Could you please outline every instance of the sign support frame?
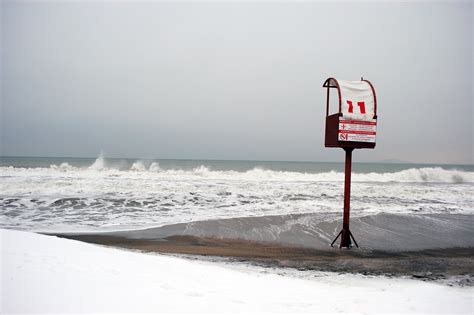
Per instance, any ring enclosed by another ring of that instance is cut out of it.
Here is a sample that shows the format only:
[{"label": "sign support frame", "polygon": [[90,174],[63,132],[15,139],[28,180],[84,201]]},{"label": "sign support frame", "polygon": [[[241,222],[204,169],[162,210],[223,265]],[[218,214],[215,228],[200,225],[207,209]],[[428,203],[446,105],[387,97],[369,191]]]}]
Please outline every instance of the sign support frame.
[{"label": "sign support frame", "polygon": [[331,244],[331,248],[340,236],[341,240],[339,248],[347,247],[345,248],[351,248],[352,246],[351,238],[358,249],[359,247],[357,243],[350,230],[349,224],[350,220],[350,203],[351,181],[352,155],[354,148],[349,148],[345,147],[347,148],[343,148],[345,152],[345,172],[344,195],[344,205],[343,224],[343,228],[336,237]]}]

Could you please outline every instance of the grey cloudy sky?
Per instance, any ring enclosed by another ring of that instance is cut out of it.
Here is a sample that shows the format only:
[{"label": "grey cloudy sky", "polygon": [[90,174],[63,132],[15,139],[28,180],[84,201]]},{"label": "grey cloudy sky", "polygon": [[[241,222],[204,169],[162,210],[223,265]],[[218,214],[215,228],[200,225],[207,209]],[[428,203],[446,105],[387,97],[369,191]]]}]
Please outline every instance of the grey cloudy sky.
[{"label": "grey cloudy sky", "polygon": [[473,163],[473,57],[473,6],[471,2],[396,2],[374,3],[345,2],[263,3],[71,2],[49,2],[1,1],[1,155],[94,157],[102,149],[111,157],[328,161],[343,161],[342,149],[324,149],[325,90],[320,86],[328,76],[355,81],[362,76],[372,81],[377,91],[379,117],[376,150],[360,150],[355,153],[354,161],[371,161],[394,158],[417,162],[452,163]]}]

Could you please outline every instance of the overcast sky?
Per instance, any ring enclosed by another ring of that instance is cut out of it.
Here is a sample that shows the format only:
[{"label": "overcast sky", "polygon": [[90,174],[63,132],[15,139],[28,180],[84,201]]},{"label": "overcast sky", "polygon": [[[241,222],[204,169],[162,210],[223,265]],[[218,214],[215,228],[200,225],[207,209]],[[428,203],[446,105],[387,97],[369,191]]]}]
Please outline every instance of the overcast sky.
[{"label": "overcast sky", "polygon": [[372,161],[395,158],[415,162],[452,163],[473,163],[473,6],[471,2],[412,3],[408,2],[366,3],[352,2],[268,3],[64,2],[1,1],[1,155],[95,157],[102,148],[111,157],[320,161],[343,161],[343,150],[324,148],[325,91],[321,86],[328,76],[355,81],[362,76],[372,82],[377,92],[379,120],[376,149],[355,151],[354,161]]}]

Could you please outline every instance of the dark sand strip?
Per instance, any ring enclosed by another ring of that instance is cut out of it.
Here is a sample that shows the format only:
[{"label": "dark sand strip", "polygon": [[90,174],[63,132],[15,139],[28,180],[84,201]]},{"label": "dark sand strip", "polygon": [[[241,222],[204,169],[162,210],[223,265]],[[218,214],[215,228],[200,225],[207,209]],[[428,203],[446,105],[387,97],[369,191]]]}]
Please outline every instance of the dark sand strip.
[{"label": "dark sand strip", "polygon": [[329,245],[341,228],[340,216],[332,213],[300,214],[279,216],[251,217],[191,222],[142,230],[84,234],[62,234],[57,236],[98,244],[142,251],[164,253],[194,255],[225,258],[234,261],[242,261],[276,267],[289,267],[306,270],[313,270],[381,275],[408,276],[431,280],[460,277],[463,285],[473,285],[474,277],[474,215],[450,214],[417,215],[413,214],[380,214],[351,218],[351,229],[356,239],[363,248],[347,250],[333,249]]},{"label": "dark sand strip", "polygon": [[322,250],[284,246],[277,244],[231,239],[221,239],[190,236],[172,236],[157,240],[135,239],[104,235],[57,235],[65,238],[109,246],[151,252],[225,257],[238,261],[245,261],[267,266],[296,268],[300,270],[311,270],[358,273],[369,275],[409,276],[427,280],[434,280],[445,279],[455,276],[462,276],[460,285],[473,285],[474,273],[474,248],[456,248],[398,252],[371,251],[358,249],[342,250],[335,248],[331,250]]}]

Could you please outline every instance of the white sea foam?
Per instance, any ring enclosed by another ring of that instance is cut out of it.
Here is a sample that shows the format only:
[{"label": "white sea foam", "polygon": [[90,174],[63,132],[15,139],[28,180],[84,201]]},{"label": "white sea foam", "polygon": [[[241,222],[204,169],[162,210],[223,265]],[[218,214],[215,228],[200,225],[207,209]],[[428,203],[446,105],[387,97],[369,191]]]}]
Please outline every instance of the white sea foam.
[{"label": "white sea foam", "polygon": [[141,172],[146,171],[146,168],[143,162],[141,161],[137,161],[133,163],[130,169],[132,171],[137,171]]},{"label": "white sea foam", "polygon": [[50,168],[53,169],[65,172],[67,171],[71,171],[76,169],[76,168],[70,165],[66,162],[64,162],[59,165],[59,166],[54,164],[50,165]]},{"label": "white sea foam", "polygon": [[151,172],[157,172],[161,170],[160,165],[159,167],[159,163],[155,162],[154,162],[150,165],[149,170]]}]

